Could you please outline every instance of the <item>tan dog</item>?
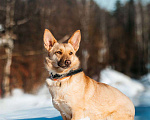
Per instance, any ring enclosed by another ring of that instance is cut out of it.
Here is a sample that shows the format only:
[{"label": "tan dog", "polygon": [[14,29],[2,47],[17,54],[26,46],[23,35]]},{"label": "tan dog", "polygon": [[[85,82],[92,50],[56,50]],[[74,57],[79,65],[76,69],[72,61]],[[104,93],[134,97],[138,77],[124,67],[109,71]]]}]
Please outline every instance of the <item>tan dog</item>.
[{"label": "tan dog", "polygon": [[63,120],[77,120],[88,117],[92,120],[134,120],[135,111],[133,103],[130,101],[128,97],[127,97],[118,90],[117,89],[105,84],[101,83],[99,83],[85,75],[83,71],[80,69],[78,69],[80,63],[78,57],[75,55],[79,47],[79,44],[81,39],[81,35],[79,30],[75,32],[71,38],[69,39],[68,43],[58,43],[50,31],[46,29],[44,35],[44,45],[48,52],[48,57],[46,57],[46,67],[49,72],[50,72],[51,76],[46,81],[49,88],[49,90],[52,96],[52,100],[55,108],[60,111],[61,114],[63,118]]}]

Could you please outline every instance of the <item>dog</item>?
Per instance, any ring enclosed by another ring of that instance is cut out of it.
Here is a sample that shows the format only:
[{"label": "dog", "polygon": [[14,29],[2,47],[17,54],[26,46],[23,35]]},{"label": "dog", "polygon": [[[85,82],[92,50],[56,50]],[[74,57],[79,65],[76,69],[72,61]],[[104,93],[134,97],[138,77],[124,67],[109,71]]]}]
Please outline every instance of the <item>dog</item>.
[{"label": "dog", "polygon": [[47,51],[48,51],[48,55],[45,59],[45,65],[47,70],[49,71],[50,77],[46,79],[46,82],[52,97],[52,101],[54,106],[60,113],[63,119],[64,120],[79,120],[88,117],[92,120],[134,120],[135,110],[134,106],[130,99],[118,90],[106,84],[97,82],[94,80],[85,75],[83,71],[79,66],[80,66],[80,62],[77,56],[76,57],[76,52],[78,51],[81,38],[81,35],[80,30],[77,30],[68,41],[68,43],[58,43],[57,41],[52,34],[48,29],[45,29],[43,40],[44,40],[44,45]]}]

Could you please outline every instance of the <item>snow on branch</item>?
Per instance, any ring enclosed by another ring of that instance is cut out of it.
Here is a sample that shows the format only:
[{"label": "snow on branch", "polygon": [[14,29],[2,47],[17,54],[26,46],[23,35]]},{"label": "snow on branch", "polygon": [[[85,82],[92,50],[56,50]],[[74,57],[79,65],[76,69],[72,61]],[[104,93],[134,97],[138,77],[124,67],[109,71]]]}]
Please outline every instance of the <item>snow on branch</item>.
[{"label": "snow on branch", "polygon": [[6,45],[7,46],[12,49],[13,49],[14,45],[13,40],[12,39],[8,39],[0,38],[0,47],[2,47]]}]

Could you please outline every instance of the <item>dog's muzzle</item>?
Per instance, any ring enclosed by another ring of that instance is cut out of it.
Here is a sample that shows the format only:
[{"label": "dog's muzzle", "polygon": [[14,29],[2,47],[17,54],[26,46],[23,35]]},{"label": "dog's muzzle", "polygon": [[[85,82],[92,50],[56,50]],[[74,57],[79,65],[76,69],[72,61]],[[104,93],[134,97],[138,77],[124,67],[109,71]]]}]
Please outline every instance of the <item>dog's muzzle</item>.
[{"label": "dog's muzzle", "polygon": [[69,60],[61,61],[61,59],[58,63],[58,66],[64,68],[64,69],[68,68],[71,64],[71,61]]}]

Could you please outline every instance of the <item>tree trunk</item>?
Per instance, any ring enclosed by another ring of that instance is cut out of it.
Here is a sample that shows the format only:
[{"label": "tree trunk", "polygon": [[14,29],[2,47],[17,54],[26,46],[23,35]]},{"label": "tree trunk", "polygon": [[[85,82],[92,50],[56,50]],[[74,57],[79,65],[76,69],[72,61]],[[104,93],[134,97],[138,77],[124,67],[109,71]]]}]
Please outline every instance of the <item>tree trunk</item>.
[{"label": "tree trunk", "polygon": [[12,28],[15,23],[14,22],[14,9],[16,0],[7,0],[6,11],[6,21],[5,25],[6,29],[5,36],[4,34],[3,39],[7,42],[3,45],[7,47],[5,47],[6,56],[7,54],[6,64],[4,68],[4,73],[2,86],[3,92],[3,96],[6,97],[10,95],[10,75],[11,71],[12,57],[12,52],[14,44],[13,42],[13,38],[15,35],[13,33],[11,28]]},{"label": "tree trunk", "polygon": [[89,39],[89,30],[90,14],[90,2],[92,1],[88,0],[81,0],[78,4],[80,19],[81,26],[83,34],[83,38],[84,44],[85,45],[83,49],[82,50],[82,60],[81,58],[82,63],[82,67],[85,71],[87,70],[87,66],[89,57],[89,54],[87,46]]},{"label": "tree trunk", "polygon": [[100,33],[102,35],[102,39],[101,44],[102,44],[100,48],[99,47],[98,56],[98,61],[99,63],[103,63],[103,64],[107,62],[105,61],[107,61],[109,56],[107,55],[109,54],[108,51],[109,51],[108,44],[107,32],[106,23],[106,14],[104,10],[102,13],[101,11],[100,23],[101,27],[100,25],[101,30]]},{"label": "tree trunk", "polygon": [[4,70],[3,86],[3,90],[4,94],[5,97],[10,96],[10,70],[11,72],[10,68],[11,70],[12,56],[12,49],[10,48],[5,48],[5,50],[7,57],[6,64]]}]

